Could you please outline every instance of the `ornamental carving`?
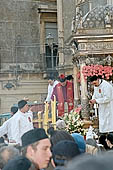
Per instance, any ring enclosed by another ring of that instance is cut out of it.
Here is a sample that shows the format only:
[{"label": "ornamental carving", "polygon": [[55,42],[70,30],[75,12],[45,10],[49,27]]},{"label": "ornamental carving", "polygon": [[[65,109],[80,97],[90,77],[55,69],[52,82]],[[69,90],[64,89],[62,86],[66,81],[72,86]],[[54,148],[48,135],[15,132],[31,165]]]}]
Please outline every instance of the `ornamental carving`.
[{"label": "ornamental carving", "polygon": [[77,0],[77,5],[80,5],[88,1],[89,0]]},{"label": "ornamental carving", "polygon": [[[77,25],[75,29],[76,30],[78,28],[84,29],[88,28],[86,29],[101,28],[113,28],[113,5],[107,5],[105,6],[100,6],[95,8],[89,12],[84,16],[81,17],[81,16],[76,17],[76,21]],[[78,21],[78,17],[79,19],[79,24]]]},{"label": "ornamental carving", "polygon": [[113,50],[113,42],[102,42],[104,43],[100,42],[93,42],[91,43],[80,43],[79,46],[79,50],[82,50],[80,51],[85,50],[91,51],[94,50],[102,50],[106,49],[109,50]]}]

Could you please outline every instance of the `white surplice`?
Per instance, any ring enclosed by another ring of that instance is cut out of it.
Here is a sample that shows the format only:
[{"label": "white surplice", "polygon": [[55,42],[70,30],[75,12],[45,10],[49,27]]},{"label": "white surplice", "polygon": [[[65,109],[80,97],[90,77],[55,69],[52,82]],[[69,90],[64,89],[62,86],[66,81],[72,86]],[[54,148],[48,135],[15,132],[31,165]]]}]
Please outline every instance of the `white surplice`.
[{"label": "white surplice", "polygon": [[12,138],[15,142],[16,140],[16,143],[21,145],[21,138],[23,134],[32,129],[33,129],[33,125],[31,113],[28,112],[24,113],[22,113],[19,109],[18,111],[12,118],[11,126]]},{"label": "white surplice", "polygon": [[112,132],[113,132],[113,89],[112,85],[108,82],[104,80],[102,80],[102,82],[98,87],[94,87],[94,93],[92,97],[93,100],[94,98],[99,105],[99,130],[101,133]]}]

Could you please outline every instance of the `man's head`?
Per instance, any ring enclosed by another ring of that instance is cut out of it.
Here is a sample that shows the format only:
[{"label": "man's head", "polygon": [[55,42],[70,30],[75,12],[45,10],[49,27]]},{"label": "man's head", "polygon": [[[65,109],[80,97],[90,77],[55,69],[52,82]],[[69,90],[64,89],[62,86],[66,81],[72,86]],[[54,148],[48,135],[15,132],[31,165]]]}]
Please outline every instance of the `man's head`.
[{"label": "man's head", "polygon": [[18,156],[9,161],[8,162],[4,168],[2,169],[5,170],[30,170],[31,165],[32,165],[30,161],[25,157],[21,156]]},{"label": "man's head", "polygon": [[63,87],[64,86],[66,85],[66,78],[64,74],[60,74],[59,79],[59,81]]},{"label": "man's head", "polygon": [[109,133],[106,137],[106,142],[108,147],[111,148],[113,147],[113,134],[111,133]]},{"label": "man's head", "polygon": [[55,80],[54,76],[49,76],[48,78],[48,82],[52,87],[53,85]]},{"label": "man's head", "polygon": [[13,115],[18,111],[18,107],[14,106],[12,106],[11,109],[11,114]]},{"label": "man's head", "polygon": [[75,141],[81,153],[84,153],[86,150],[86,143],[83,136],[81,134],[77,133],[73,133],[71,134]]},{"label": "man's head", "polygon": [[77,145],[74,141],[64,140],[57,143],[57,144],[53,146],[52,151],[53,155],[53,159],[55,166],[64,166],[66,162],[79,155],[80,155],[80,152]]},{"label": "man's head", "polygon": [[48,165],[50,161],[50,159],[52,155],[50,150],[51,146],[50,140],[49,139],[43,128],[36,128],[34,129],[29,131],[25,133],[22,137],[22,145],[23,149],[22,150],[23,154],[37,166],[38,166],[40,170],[41,169],[48,167]]},{"label": "man's head", "polygon": [[58,143],[59,142],[63,140],[67,140],[74,141],[74,138],[65,130],[54,130],[54,128],[50,128],[52,129],[48,129],[48,134],[50,135],[50,139],[52,146],[52,147]]},{"label": "man's head", "polygon": [[24,113],[27,112],[28,112],[29,108],[28,103],[27,105],[27,101],[23,100],[22,100],[18,102],[18,107],[20,111]]},{"label": "man's head", "polygon": [[0,167],[1,169],[6,165],[8,161],[17,156],[20,154],[19,151],[19,150],[12,146],[4,146],[0,148]]},{"label": "man's head", "polygon": [[99,80],[100,78],[95,75],[91,77],[90,76],[90,80],[91,84],[97,87],[98,87],[100,83],[99,84]]},{"label": "man's head", "polygon": [[72,75],[68,75],[66,78],[67,80],[72,81],[74,80],[72,79],[74,79]]}]

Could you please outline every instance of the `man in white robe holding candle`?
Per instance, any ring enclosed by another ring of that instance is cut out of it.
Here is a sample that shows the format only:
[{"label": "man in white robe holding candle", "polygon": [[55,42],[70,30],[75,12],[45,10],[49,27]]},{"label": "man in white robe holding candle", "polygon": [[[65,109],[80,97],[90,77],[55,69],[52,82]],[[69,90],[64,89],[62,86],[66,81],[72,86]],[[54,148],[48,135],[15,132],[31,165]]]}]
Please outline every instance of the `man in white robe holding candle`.
[{"label": "man in white robe holding candle", "polygon": [[92,97],[92,100],[90,100],[90,104],[95,104],[95,103],[99,104],[99,131],[100,133],[104,133],[113,132],[113,89],[112,85],[108,82],[96,76],[92,76],[90,79],[90,80],[92,84],[93,86],[94,84],[94,93]]}]

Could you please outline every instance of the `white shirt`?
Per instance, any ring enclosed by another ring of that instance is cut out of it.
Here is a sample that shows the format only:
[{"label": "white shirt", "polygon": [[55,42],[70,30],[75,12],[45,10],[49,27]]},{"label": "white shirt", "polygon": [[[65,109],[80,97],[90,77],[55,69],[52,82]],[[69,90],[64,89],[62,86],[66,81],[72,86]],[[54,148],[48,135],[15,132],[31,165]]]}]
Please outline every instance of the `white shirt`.
[{"label": "white shirt", "polygon": [[10,142],[12,139],[11,126],[12,117],[10,118],[6,121],[5,121],[1,127],[0,128],[0,137],[1,137],[6,134],[8,135],[8,138]]},{"label": "white shirt", "polygon": [[33,113],[30,109],[26,114],[30,116],[33,121]]},{"label": "white shirt", "polygon": [[48,92],[47,96],[46,101],[49,102],[51,101],[51,97],[53,92],[53,88],[59,83],[56,79],[53,84],[54,85],[50,85],[49,83],[48,88]]},{"label": "white shirt", "polygon": [[21,145],[21,138],[23,134],[32,129],[33,129],[33,126],[31,113],[28,112],[24,113],[23,113],[19,110],[18,111],[12,118],[11,127],[12,138],[15,142],[16,140],[16,143]]},{"label": "white shirt", "polygon": [[111,84],[104,80],[103,81],[98,87],[94,87],[94,96],[93,94],[92,99],[94,99],[97,101],[95,102],[99,104],[99,130],[101,133],[112,132],[113,132],[113,88]]}]

